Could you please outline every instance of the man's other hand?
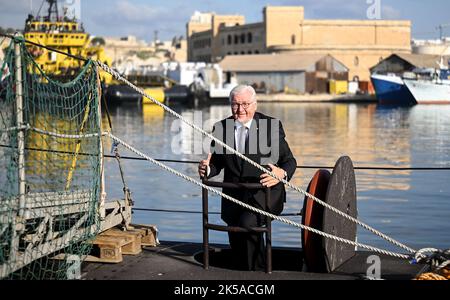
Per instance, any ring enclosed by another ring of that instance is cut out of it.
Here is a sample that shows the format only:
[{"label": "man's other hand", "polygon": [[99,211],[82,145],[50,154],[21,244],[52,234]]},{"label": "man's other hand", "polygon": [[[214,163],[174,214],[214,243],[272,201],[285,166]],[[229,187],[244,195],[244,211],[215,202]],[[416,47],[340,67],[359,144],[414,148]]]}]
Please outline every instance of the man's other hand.
[{"label": "man's other hand", "polygon": [[[271,187],[279,183],[280,181],[274,178],[268,174],[265,173],[260,176],[261,179],[260,182],[263,186],[267,187]],[[280,178],[284,178],[285,174],[285,171],[282,169],[273,165],[274,164],[269,164],[269,166],[274,174]]]},{"label": "man's other hand", "polygon": [[200,177],[202,178],[206,176],[204,175],[207,175],[207,169],[209,165],[212,154],[210,153],[209,152],[207,159],[205,160],[200,161],[198,168],[198,172]]}]

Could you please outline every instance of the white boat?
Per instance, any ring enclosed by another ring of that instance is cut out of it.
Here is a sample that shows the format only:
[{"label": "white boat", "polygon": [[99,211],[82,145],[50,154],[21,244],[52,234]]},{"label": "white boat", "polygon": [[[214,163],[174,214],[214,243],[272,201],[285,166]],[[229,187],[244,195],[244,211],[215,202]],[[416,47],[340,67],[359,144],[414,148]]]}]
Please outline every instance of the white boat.
[{"label": "white boat", "polygon": [[203,68],[199,70],[198,79],[203,82],[199,86],[204,89],[204,93],[208,96],[206,101],[214,102],[222,100],[227,100],[231,91],[234,87],[238,85],[235,77],[231,76],[227,76],[227,80],[224,80],[224,74],[222,68],[217,64],[209,64]]},{"label": "white boat", "polygon": [[176,81],[181,85],[188,87],[190,92],[197,101],[205,103],[212,103],[224,100],[227,100],[231,91],[237,84],[236,78],[230,74],[226,74],[226,79],[224,79],[224,72],[218,64],[214,64],[201,62],[186,62],[180,63],[171,62],[169,63],[163,63],[161,66],[163,72],[166,77]]},{"label": "white boat", "polygon": [[380,104],[410,105],[421,104],[450,104],[450,71],[448,65],[444,65],[442,56],[441,61],[437,63],[440,68],[417,68],[409,72],[405,72],[402,74],[372,74],[371,79],[376,91],[377,98]]},{"label": "white boat", "polygon": [[428,75],[423,78],[419,77],[411,79],[412,78],[403,78],[404,83],[418,104],[450,104],[450,72],[448,64],[444,65],[442,56],[441,61],[436,63],[439,65],[439,69],[428,71]]},{"label": "white boat", "polygon": [[450,104],[450,80],[432,80],[434,81],[426,80],[421,80],[403,79],[406,86],[413,96],[415,100],[418,104]]}]

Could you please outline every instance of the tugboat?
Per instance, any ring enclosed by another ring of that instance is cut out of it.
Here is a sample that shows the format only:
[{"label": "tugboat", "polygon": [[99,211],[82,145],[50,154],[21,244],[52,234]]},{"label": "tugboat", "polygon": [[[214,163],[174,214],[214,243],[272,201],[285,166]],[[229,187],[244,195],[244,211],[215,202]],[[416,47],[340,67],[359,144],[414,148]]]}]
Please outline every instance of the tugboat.
[{"label": "tugboat", "polygon": [[[58,13],[58,0],[45,0],[48,4],[47,16],[34,16],[29,14],[25,23],[24,36],[27,41],[46,46],[72,55],[91,58],[102,62],[111,66],[111,59],[106,56],[102,47],[98,45],[91,45],[90,35],[85,31],[82,24],[78,23],[75,16],[69,18],[66,7],[62,16]],[[52,78],[61,81],[67,81],[73,78],[84,65],[84,61],[80,60],[42,48],[28,44],[28,49],[37,63],[44,72]],[[110,83],[113,77],[108,74],[101,74],[101,79],[104,84]]]}]

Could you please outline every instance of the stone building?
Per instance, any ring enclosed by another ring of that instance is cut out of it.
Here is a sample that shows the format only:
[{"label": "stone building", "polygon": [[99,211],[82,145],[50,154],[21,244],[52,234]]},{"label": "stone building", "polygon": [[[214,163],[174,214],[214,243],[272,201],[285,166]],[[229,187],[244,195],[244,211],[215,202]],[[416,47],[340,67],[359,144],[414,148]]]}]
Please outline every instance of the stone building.
[{"label": "stone building", "polygon": [[304,8],[300,6],[290,7],[283,7],[268,6],[263,9],[263,21],[258,23],[246,24],[244,16],[236,15],[217,15],[213,13],[202,14],[197,12],[187,24],[188,61],[218,62],[228,55],[243,55],[273,53],[308,54],[329,54],[349,68],[349,79],[356,77],[360,80],[369,80],[370,75],[369,68],[393,53],[411,53],[411,21],[359,20],[310,20],[304,19]]},{"label": "stone building", "polygon": [[348,68],[338,61],[329,55],[311,54],[263,54],[259,55],[235,55],[227,56],[219,63],[227,77],[234,76],[239,83],[253,85],[258,92],[274,93],[281,92],[300,94],[310,93],[308,94],[328,93],[330,80],[342,80],[346,81],[348,77]]},{"label": "stone building", "polygon": [[186,40],[181,38],[177,39],[175,38],[171,41],[160,41],[148,43],[143,40],[139,40],[134,36],[127,36],[125,37],[108,37],[104,38],[105,43],[104,47],[106,55],[111,58],[115,67],[119,68],[125,64],[134,66],[145,65],[152,65],[157,66],[161,63],[168,61],[186,62],[187,58],[187,44]]}]

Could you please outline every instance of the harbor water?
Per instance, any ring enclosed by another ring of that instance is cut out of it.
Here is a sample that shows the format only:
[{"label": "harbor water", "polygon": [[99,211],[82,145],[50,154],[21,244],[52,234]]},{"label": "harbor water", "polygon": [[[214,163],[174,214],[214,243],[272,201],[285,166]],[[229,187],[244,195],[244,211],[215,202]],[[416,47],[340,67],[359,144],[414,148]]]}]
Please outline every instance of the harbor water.
[{"label": "harbor water", "polygon": [[[372,104],[296,103],[258,103],[258,111],[280,119],[283,124],[289,145],[299,165],[332,167],[340,156],[349,155],[356,167],[419,167],[450,168],[450,106],[420,105],[412,107],[384,107]],[[415,249],[426,247],[450,248],[450,170],[356,170],[358,218],[364,222]],[[113,133],[141,151],[154,158],[182,160],[200,160],[206,158],[206,153],[202,154],[197,142],[209,143],[198,134],[183,125],[172,116],[156,105],[132,105],[110,108]],[[131,190],[136,208],[201,212],[201,188],[183,180],[146,161],[122,160],[126,183]],[[134,211],[133,223],[154,224],[159,228],[159,239],[164,240],[198,242],[202,240],[201,213],[151,211]],[[212,123],[230,115],[230,108],[226,104],[194,109],[172,107],[181,115],[210,132]],[[278,222],[273,222],[273,245],[278,246],[301,247],[300,229]],[[117,163],[114,159],[106,159],[105,166],[106,189],[109,200],[123,198],[123,187]],[[405,252],[359,227],[357,241],[381,248]],[[304,196],[289,188],[283,213],[298,213],[302,208]],[[306,188],[316,169],[297,169],[291,182],[302,189]],[[170,166],[188,175],[198,179],[196,164],[166,163]],[[211,243],[228,243],[227,233],[211,231],[210,238]],[[220,198],[210,194],[210,212],[220,212]],[[211,213],[209,221],[221,224],[220,215]],[[105,154],[110,154],[111,142],[105,139]],[[119,147],[121,156],[135,156],[123,148]],[[103,114],[103,127],[108,127],[107,116]],[[300,222],[301,216],[292,216],[288,219]]]}]

